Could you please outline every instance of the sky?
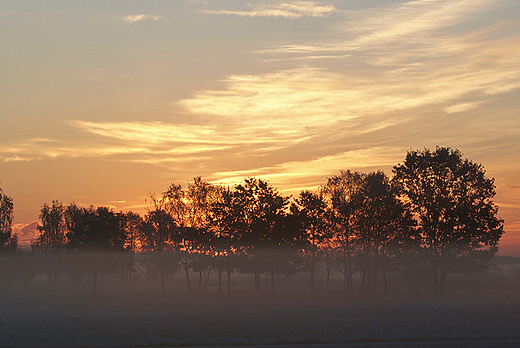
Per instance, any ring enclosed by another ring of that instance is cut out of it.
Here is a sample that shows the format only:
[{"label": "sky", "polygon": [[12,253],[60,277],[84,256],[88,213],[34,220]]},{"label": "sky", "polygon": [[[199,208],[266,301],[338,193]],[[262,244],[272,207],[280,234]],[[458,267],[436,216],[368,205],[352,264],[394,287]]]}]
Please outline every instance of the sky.
[{"label": "sky", "polygon": [[233,184],[249,176],[263,177],[284,194],[296,196],[301,189],[316,189],[341,170],[371,171],[381,169],[391,177],[393,166],[404,161],[407,151],[441,146],[459,149],[469,160],[482,164],[489,177],[495,178],[499,214],[505,221],[505,233],[500,242],[499,254],[520,256],[520,26],[518,0],[432,0],[398,1],[374,0],[328,1],[122,1],[20,1],[0,1],[0,187],[15,200],[15,230],[24,244],[29,241],[42,205],[56,199],[64,203],[111,206],[116,210],[144,212],[148,192],[163,193],[172,181],[186,186],[196,175],[215,183]]}]

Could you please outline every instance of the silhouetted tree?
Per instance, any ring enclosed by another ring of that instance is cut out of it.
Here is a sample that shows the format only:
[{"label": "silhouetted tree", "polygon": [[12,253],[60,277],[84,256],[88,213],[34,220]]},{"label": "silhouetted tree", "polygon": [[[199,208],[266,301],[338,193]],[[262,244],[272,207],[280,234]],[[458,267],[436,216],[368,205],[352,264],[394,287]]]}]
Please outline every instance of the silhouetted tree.
[{"label": "silhouetted tree", "polygon": [[353,258],[355,250],[353,242],[355,238],[353,231],[353,226],[354,203],[353,198],[362,187],[365,174],[358,172],[348,171],[340,171],[340,174],[328,178],[327,183],[323,186],[323,191],[329,202],[329,220],[335,233],[334,239],[342,252],[338,254],[338,265],[341,272],[343,273],[346,285],[347,291],[353,291],[353,285],[352,276],[354,272],[354,265]]},{"label": "silhouetted tree", "polygon": [[14,205],[12,197],[4,193],[0,187],[0,252],[7,251],[15,251],[17,247],[17,243],[18,239],[16,234],[12,235],[12,222],[14,218]]},{"label": "silhouetted tree", "polygon": [[172,217],[160,206],[156,206],[154,210],[150,210],[146,215],[142,226],[140,239],[144,253],[145,263],[147,269],[150,274],[159,274],[160,288],[161,292],[165,292],[165,280],[167,276],[173,273],[177,270],[179,259],[179,255],[177,251],[176,235],[178,232],[178,227]]},{"label": "silhouetted tree", "polygon": [[54,200],[51,206],[45,203],[42,207],[39,216],[41,223],[38,227],[39,237],[34,244],[35,247],[41,251],[47,251],[56,252],[62,249],[66,242],[66,233],[67,225],[65,219],[65,208],[61,202]]},{"label": "silhouetted tree", "polygon": [[[255,290],[260,290],[260,275],[266,271],[271,274],[272,288],[274,287],[274,275],[280,272],[279,262],[272,262],[275,256],[274,249],[286,248],[290,246],[289,241],[290,237],[284,233],[291,231],[282,229],[289,199],[280,195],[276,189],[264,180],[255,178],[246,178],[243,183],[235,186],[232,202],[233,206],[235,232],[237,244],[249,259],[249,268],[255,276]],[[268,260],[270,251],[272,260]]]},{"label": "silhouetted tree", "polygon": [[45,203],[41,208],[39,216],[41,223],[37,228],[39,232],[39,236],[31,245],[32,250],[39,255],[43,272],[46,274],[51,284],[56,284],[60,282],[62,274],[65,269],[64,259],[62,254],[66,243],[66,237],[67,227],[65,219],[65,208],[61,202],[54,200],[51,206]]},{"label": "silhouetted tree", "polygon": [[77,270],[86,269],[89,274],[93,277],[93,292],[97,291],[98,278],[103,276],[103,272],[111,269],[113,265],[114,256],[106,253],[122,252],[125,251],[124,246],[126,243],[126,236],[124,228],[124,214],[114,212],[107,207],[101,207],[95,208],[92,206],[88,208],[82,208],[73,203],[66,207],[65,212],[65,219],[68,231],[66,235],[68,241],[67,246],[69,250],[78,256],[73,258],[78,261]]},{"label": "silhouetted tree", "polygon": [[188,290],[191,291],[191,284],[189,274],[189,270],[193,261],[192,254],[207,252],[210,250],[204,250],[205,246],[210,246],[203,241],[210,239],[207,235],[209,233],[210,213],[216,191],[213,185],[205,181],[200,177],[195,177],[193,183],[189,183],[186,191],[182,190],[182,186],[174,183],[171,183],[167,191],[163,193],[166,211],[170,214],[179,227],[178,241],[183,252],[184,256],[181,262],[184,268],[187,282]]},{"label": "silhouetted tree", "polygon": [[[214,258],[218,270],[225,270],[227,274],[227,290],[231,291],[231,275],[238,267],[237,261],[241,252],[238,239],[240,226],[242,226],[240,222],[240,207],[237,203],[236,197],[233,188],[220,186],[215,186],[216,193],[214,202],[209,213],[210,219],[210,223],[209,227],[213,238],[212,246],[214,247]],[[220,283],[221,279],[219,276],[219,282],[218,286],[220,290],[222,286]]]},{"label": "silhouetted tree", "polygon": [[402,202],[398,199],[394,189],[390,184],[389,178],[381,171],[365,174],[361,187],[354,195],[352,200],[354,204],[353,225],[355,229],[358,254],[358,267],[362,276],[362,288],[374,291],[377,287],[378,274],[382,272],[384,283],[384,290],[387,291],[386,273],[389,268],[390,261],[393,257],[398,243],[406,242],[414,222],[411,215]]},{"label": "silhouetted tree", "polygon": [[311,276],[310,281],[310,290],[315,291],[315,275],[319,268],[320,260],[320,256],[324,253],[319,253],[320,248],[326,241],[332,237],[332,231],[326,219],[326,204],[321,194],[308,191],[301,191],[299,196],[291,207],[291,211],[300,225],[301,230],[305,238],[304,257],[306,266],[305,268],[309,271]]},{"label": "silhouetted tree", "polygon": [[494,179],[486,177],[483,167],[463,158],[460,151],[438,146],[434,152],[428,149],[421,151],[409,151],[404,162],[394,167],[394,182],[400,189],[404,199],[409,202],[411,210],[416,216],[421,230],[422,244],[427,251],[428,261],[432,270],[434,291],[438,293],[445,292],[446,275],[450,273],[483,269],[497,250],[497,244],[503,232],[503,221],[497,217],[497,208],[492,199],[495,194]]}]

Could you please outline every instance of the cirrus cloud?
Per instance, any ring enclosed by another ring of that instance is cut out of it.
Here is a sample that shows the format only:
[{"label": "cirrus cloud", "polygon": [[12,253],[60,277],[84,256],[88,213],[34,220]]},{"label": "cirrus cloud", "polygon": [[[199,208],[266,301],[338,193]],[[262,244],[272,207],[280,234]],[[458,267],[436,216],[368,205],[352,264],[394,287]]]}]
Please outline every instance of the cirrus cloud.
[{"label": "cirrus cloud", "polygon": [[250,10],[243,11],[233,10],[205,10],[204,13],[222,15],[234,15],[242,17],[279,17],[292,19],[306,17],[325,17],[335,11],[335,7],[332,5],[328,5],[313,1],[294,1],[290,2],[280,3],[260,4],[255,6],[248,4]]},{"label": "cirrus cloud", "polygon": [[133,23],[138,22],[144,20],[150,19],[156,21],[163,18],[162,16],[156,15],[139,14],[137,15],[130,15],[123,18],[124,21],[129,23]]}]

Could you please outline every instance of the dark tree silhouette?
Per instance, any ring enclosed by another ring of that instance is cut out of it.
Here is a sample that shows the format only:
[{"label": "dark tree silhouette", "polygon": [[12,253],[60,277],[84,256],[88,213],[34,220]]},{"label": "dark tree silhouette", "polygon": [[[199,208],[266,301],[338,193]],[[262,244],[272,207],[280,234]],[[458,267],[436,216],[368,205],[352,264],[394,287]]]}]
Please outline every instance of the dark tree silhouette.
[{"label": "dark tree silhouette", "polygon": [[361,187],[354,195],[352,200],[354,209],[353,220],[356,235],[355,240],[358,252],[358,268],[362,277],[361,287],[373,292],[377,287],[378,274],[382,273],[384,282],[384,291],[387,291],[386,273],[389,268],[396,246],[401,242],[407,242],[414,222],[410,213],[405,209],[405,205],[398,199],[388,177],[381,171],[365,174]]},{"label": "dark tree silhouette", "polygon": [[170,215],[163,210],[155,210],[147,213],[144,219],[141,238],[145,262],[144,262],[149,274],[153,275],[156,274],[159,276],[160,288],[161,292],[165,293],[165,281],[167,276],[176,272],[178,265],[179,257],[174,240],[174,236],[177,232],[177,227]]},{"label": "dark tree silhouette", "polygon": [[107,207],[101,207],[95,208],[92,206],[88,208],[80,208],[75,204],[71,204],[65,210],[65,214],[67,226],[67,231],[68,247],[73,250],[88,251],[122,251],[126,242],[126,236],[122,222],[123,218],[122,214],[113,212]]},{"label": "dark tree silhouette", "polygon": [[486,266],[497,250],[498,241],[503,232],[503,221],[497,217],[497,208],[492,199],[495,194],[494,179],[486,177],[483,167],[463,158],[460,151],[438,146],[435,150],[409,151],[404,162],[394,167],[394,182],[399,187],[404,198],[409,202],[411,210],[418,220],[423,246],[427,251],[428,261],[432,270],[434,291],[438,293],[444,293],[447,273],[478,270]]},{"label": "dark tree silhouette", "polygon": [[114,253],[121,253],[125,251],[126,237],[124,226],[124,214],[114,212],[107,207],[97,207],[81,208],[73,203],[66,207],[65,212],[65,219],[67,226],[67,248],[75,255],[71,258],[76,261],[76,267],[74,271],[80,272],[85,272],[93,277],[93,292],[97,292],[97,286],[99,277],[103,277],[103,273],[113,269],[115,257]]},{"label": "dark tree silhouette", "polygon": [[17,236],[12,234],[12,222],[14,218],[14,205],[12,197],[4,193],[0,187],[0,251],[15,251],[17,247],[17,243],[18,239]]},{"label": "dark tree silhouette", "polygon": [[[302,191],[291,207],[291,211],[300,225],[301,230],[305,237],[305,267],[310,273],[310,290],[315,291],[315,275],[319,268],[320,260],[320,256],[324,253],[319,253],[320,249],[326,241],[332,237],[332,231],[326,219],[326,203],[321,194],[308,191]],[[330,272],[327,274],[330,276]]]},{"label": "dark tree silhouette", "polygon": [[353,285],[352,276],[354,272],[354,265],[353,258],[355,250],[353,243],[355,237],[353,233],[353,225],[354,203],[353,198],[362,186],[365,174],[358,172],[348,171],[340,171],[340,174],[328,178],[327,182],[323,189],[324,194],[328,198],[330,211],[329,219],[335,231],[335,238],[342,252],[338,254],[338,262],[339,268],[344,276],[346,287],[348,291],[353,291]]},{"label": "dark tree silhouette", "polygon": [[189,292],[192,290],[189,274],[189,270],[192,266],[194,254],[208,252],[208,250],[203,250],[205,245],[202,241],[211,239],[207,234],[210,221],[210,212],[212,204],[215,198],[216,189],[213,185],[205,181],[200,177],[195,177],[193,183],[189,183],[186,191],[182,190],[182,186],[174,183],[171,183],[167,191],[163,193],[164,205],[165,209],[172,217],[179,227],[178,242],[184,254],[181,262],[184,269]]},{"label": "dark tree silhouette", "polygon": [[288,203],[288,199],[278,193],[276,189],[264,180],[255,178],[246,178],[243,183],[236,186],[233,192],[232,209],[234,215],[233,219],[238,245],[249,259],[249,268],[255,276],[255,290],[260,290],[260,275],[267,271],[271,276],[271,287],[274,288],[274,276],[281,271],[280,262],[273,262],[276,255],[278,261],[279,254],[270,254],[273,258],[269,259],[269,253],[277,249],[290,246],[289,238],[285,233],[290,231],[282,228]]},{"label": "dark tree silhouette", "polygon": [[37,228],[39,232],[37,240],[32,243],[31,247],[39,256],[41,260],[41,267],[43,271],[47,276],[51,284],[59,284],[62,274],[66,267],[65,266],[64,258],[62,254],[67,241],[66,238],[67,227],[65,219],[65,207],[61,202],[54,200],[51,206],[45,203],[41,208],[39,216],[41,223]]},{"label": "dark tree silhouette", "polygon": [[[209,227],[213,236],[213,245],[215,254],[216,266],[219,270],[224,269],[227,274],[227,290],[231,291],[231,275],[238,267],[238,261],[241,250],[238,239],[239,234],[238,231],[241,225],[240,222],[239,206],[236,202],[236,197],[233,189],[229,187],[215,186],[216,192],[215,199],[209,212],[210,222]],[[222,287],[220,283],[221,279],[219,277],[219,290]]]},{"label": "dark tree silhouette", "polygon": [[34,243],[34,247],[42,251],[47,251],[56,252],[62,249],[66,242],[66,233],[67,225],[65,219],[65,208],[61,202],[54,200],[50,206],[46,203],[42,206],[39,217],[42,224],[38,226],[39,236],[38,240]]}]

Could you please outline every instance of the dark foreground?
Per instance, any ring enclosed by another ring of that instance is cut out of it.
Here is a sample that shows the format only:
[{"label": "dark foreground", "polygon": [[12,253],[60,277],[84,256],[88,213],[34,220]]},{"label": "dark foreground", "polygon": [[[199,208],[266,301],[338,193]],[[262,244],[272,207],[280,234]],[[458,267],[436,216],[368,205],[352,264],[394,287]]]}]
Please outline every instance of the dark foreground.
[{"label": "dark foreground", "polygon": [[520,347],[520,299],[514,294],[496,293],[483,295],[479,293],[452,294],[440,298],[429,295],[392,294],[388,295],[350,296],[343,292],[278,291],[274,293],[269,291],[199,292],[190,293],[184,292],[162,294],[154,292],[108,293],[38,292],[33,290],[29,293],[20,292],[1,295],[0,304],[0,346],[5,347],[97,347],[102,346],[123,347],[238,346],[333,347]]}]

